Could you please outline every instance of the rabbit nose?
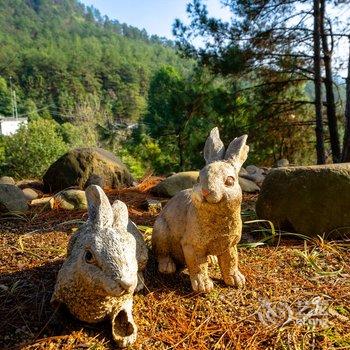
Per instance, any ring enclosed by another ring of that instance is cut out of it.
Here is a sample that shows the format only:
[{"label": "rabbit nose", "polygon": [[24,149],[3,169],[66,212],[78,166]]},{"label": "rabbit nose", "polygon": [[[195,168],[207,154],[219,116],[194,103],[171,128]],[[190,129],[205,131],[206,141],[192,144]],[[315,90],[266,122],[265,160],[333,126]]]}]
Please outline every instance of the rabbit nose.
[{"label": "rabbit nose", "polygon": [[134,282],[130,280],[121,280],[120,283],[121,287],[127,292],[129,292],[129,293],[134,291],[135,285],[134,287]]}]

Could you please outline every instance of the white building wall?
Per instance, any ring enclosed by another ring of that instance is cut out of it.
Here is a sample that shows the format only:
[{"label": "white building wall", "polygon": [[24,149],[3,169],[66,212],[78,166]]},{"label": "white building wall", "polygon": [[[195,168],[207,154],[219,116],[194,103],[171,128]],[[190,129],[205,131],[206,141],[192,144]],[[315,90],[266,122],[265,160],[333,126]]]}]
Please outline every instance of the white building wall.
[{"label": "white building wall", "polygon": [[0,135],[4,135],[6,136],[14,134],[19,128],[21,124],[27,124],[28,122],[27,118],[20,118],[16,119],[12,118],[2,118],[4,119],[0,119]]}]

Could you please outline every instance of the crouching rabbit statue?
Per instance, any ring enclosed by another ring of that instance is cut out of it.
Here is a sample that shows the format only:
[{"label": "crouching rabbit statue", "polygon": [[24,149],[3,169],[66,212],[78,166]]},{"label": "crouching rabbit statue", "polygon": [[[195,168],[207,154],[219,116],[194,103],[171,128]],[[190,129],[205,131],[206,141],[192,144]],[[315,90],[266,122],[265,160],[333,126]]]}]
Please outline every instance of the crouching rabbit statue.
[{"label": "crouching rabbit statue", "polygon": [[67,258],[59,271],[51,302],[65,303],[72,314],[80,320],[91,323],[99,322],[109,317],[111,320],[113,337],[119,347],[125,347],[131,344],[136,340],[137,332],[137,327],[134,322],[132,312],[134,290],[142,289],[143,285],[142,271],[146,265],[148,257],[148,252],[142,236],[133,222],[129,220],[127,208],[123,202],[117,201],[110,205],[108,198],[99,186],[91,185],[86,190],[88,205],[88,221],[71,237],[67,251]]}]

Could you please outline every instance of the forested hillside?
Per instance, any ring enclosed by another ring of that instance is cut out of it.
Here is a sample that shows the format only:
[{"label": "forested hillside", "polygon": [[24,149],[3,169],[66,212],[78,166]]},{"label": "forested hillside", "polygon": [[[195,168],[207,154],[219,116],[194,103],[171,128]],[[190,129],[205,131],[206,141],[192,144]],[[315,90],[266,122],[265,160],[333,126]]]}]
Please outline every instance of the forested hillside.
[{"label": "forested hillside", "polygon": [[11,115],[11,107],[9,90],[10,76],[17,93],[19,114],[28,116],[32,119],[51,116],[59,122],[69,121],[75,122],[77,118],[87,117],[90,112],[96,119],[119,118],[125,121],[136,121],[146,108],[146,100],[150,78],[156,69],[165,64],[170,64],[182,70],[190,67],[187,62],[177,57],[171,42],[156,36],[149,36],[146,32],[100,15],[98,10],[87,7],[75,0],[0,0],[0,114]]},{"label": "forested hillside", "polygon": [[[267,11],[268,23],[251,20],[250,11],[260,12],[253,5],[232,1],[231,10],[233,17],[246,16],[247,23],[224,23],[220,19],[210,18],[203,1],[194,0],[188,8],[189,26],[176,20],[173,28],[177,44],[164,38],[150,36],[147,32],[101,15],[98,10],[84,5],[75,0],[0,0],[0,115],[12,116],[11,90],[17,93],[18,114],[29,118],[29,126],[13,136],[0,138],[0,173],[17,177],[30,176],[40,178],[49,165],[67,150],[79,146],[101,146],[120,156],[137,178],[147,173],[166,174],[174,171],[198,169],[203,165],[202,149],[205,138],[212,127],[218,126],[224,142],[229,142],[233,136],[249,134],[249,163],[271,166],[279,159],[286,158],[293,164],[313,164],[316,159],[315,145],[322,146],[322,161],[340,161],[341,139],[350,140],[350,111],[345,113],[345,84],[339,72],[329,73],[327,80],[323,67],[318,99],[321,109],[317,121],[315,117],[316,100],[312,56],[308,52],[298,53],[313,43],[307,35],[301,45],[296,38],[310,32],[309,22],[305,22],[301,28],[290,27],[291,37],[284,40],[284,32],[272,35],[279,27],[273,24],[276,18]],[[298,2],[282,3],[273,4],[278,11],[292,13]],[[289,26],[288,17],[281,20],[285,26]],[[202,41],[202,48],[192,44]],[[325,39],[333,32],[328,28]],[[316,121],[319,137],[315,134]]]}]

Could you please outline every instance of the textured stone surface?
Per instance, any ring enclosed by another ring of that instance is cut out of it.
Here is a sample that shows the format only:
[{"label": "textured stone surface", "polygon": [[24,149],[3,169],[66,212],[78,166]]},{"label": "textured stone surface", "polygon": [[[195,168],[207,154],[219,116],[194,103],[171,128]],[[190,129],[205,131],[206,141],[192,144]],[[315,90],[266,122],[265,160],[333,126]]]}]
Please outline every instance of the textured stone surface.
[{"label": "textured stone surface", "polygon": [[104,186],[114,188],[125,186],[131,186],[133,182],[133,178],[125,165],[115,156],[111,153],[101,148],[78,148],[68,152],[51,165],[43,177],[45,191],[50,192],[60,191],[69,187],[76,186],[83,190],[87,181],[93,178],[100,178]]},{"label": "textured stone surface", "polygon": [[41,198],[35,199],[30,202],[30,206],[39,207],[42,209],[46,210],[50,210],[54,208],[55,202],[55,201],[54,197],[45,197]]},{"label": "textured stone surface", "polygon": [[240,174],[240,176],[246,179],[254,182],[260,185],[261,185],[265,178],[264,174],[264,170],[254,165],[250,165],[248,166],[247,167],[246,174]]},{"label": "textured stone surface", "polygon": [[133,292],[143,287],[142,271],[146,265],[148,257],[148,252],[142,236],[133,222],[129,220],[127,207],[123,202],[115,201],[111,207],[107,197],[99,186],[93,185],[86,189],[89,220],[71,237],[67,251],[67,257],[58,274],[54,292],[51,302],[55,303],[60,302],[66,304],[71,313],[82,321],[93,323],[98,322],[106,318],[111,320],[113,337],[118,346],[124,347],[130,345],[136,340],[137,332],[137,327],[134,322],[132,312]]},{"label": "textured stone surface", "polygon": [[319,166],[281,168],[272,170],[267,176],[263,184],[256,206],[256,210],[260,219],[265,219],[270,220],[279,227],[286,230],[305,234],[310,236],[323,235],[321,234],[332,232],[330,236],[334,237],[338,236],[337,228],[346,227],[345,232],[349,233],[350,229],[350,163]]},{"label": "textured stone surface", "polygon": [[239,172],[239,176],[242,176],[250,174],[246,171],[248,170],[244,170],[246,169],[242,167]]},{"label": "textured stone surface", "polygon": [[0,212],[20,213],[24,212],[28,209],[27,200],[25,196],[21,190],[17,186],[5,184],[0,184]]},{"label": "textured stone surface", "polygon": [[0,178],[0,184],[15,185],[15,180],[11,177],[7,176],[3,176],[1,177]]},{"label": "textured stone surface", "polygon": [[59,193],[55,198],[55,207],[59,207],[60,208],[69,210],[80,209],[87,209],[87,201],[85,193],[86,192],[82,190],[70,189],[69,190],[65,190]]},{"label": "textured stone surface", "polygon": [[261,169],[258,167],[254,165],[250,165],[246,167],[246,172],[249,174],[261,174],[263,173],[262,169]]},{"label": "textured stone surface", "polygon": [[246,159],[249,149],[246,143],[247,135],[242,136],[233,140],[226,151],[219,135],[218,128],[213,128],[205,144],[204,155],[207,165],[201,170],[197,184],[191,189],[181,191],[171,198],[158,217],[155,223],[152,236],[152,246],[158,262],[158,270],[163,273],[171,273],[175,272],[177,265],[187,265],[193,290],[197,292],[208,292],[213,289],[213,283],[209,277],[207,266],[208,256],[213,255],[217,256],[224,281],[227,285],[242,287],[246,281],[238,268],[237,244],[241,237],[242,226],[241,217],[241,207],[242,193],[238,179],[239,170]]},{"label": "textured stone surface", "polygon": [[276,167],[288,167],[290,164],[288,159],[279,159],[276,163]]},{"label": "textured stone surface", "polygon": [[259,192],[260,190],[259,186],[254,182],[248,179],[247,179],[240,177],[239,178],[239,183],[243,192],[250,193]]},{"label": "textured stone surface", "polygon": [[38,193],[34,190],[30,188],[24,188],[22,191],[28,201],[31,201],[38,198]]},{"label": "textured stone surface", "polygon": [[43,192],[43,188],[44,186],[42,181],[38,180],[26,179],[25,179],[18,181],[16,184],[16,186],[22,189],[27,188],[31,188],[37,191],[42,192]]},{"label": "textured stone surface", "polygon": [[197,181],[199,175],[199,171],[188,171],[186,172],[182,172],[172,175],[165,179],[153,188],[152,192],[160,196],[169,197],[173,196],[180,191],[185,189],[192,188]]}]

